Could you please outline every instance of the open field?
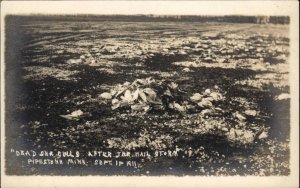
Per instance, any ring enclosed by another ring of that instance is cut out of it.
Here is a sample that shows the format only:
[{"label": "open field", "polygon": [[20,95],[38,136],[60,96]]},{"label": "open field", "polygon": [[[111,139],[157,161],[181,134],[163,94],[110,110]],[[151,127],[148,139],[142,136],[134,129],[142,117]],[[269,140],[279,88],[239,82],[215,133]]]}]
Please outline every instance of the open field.
[{"label": "open field", "polygon": [[[12,148],[16,149],[64,151],[79,151],[83,153],[96,150],[121,151],[176,151],[178,156],[145,157],[136,159],[140,166],[136,168],[128,167],[119,168],[107,166],[103,167],[89,165],[93,162],[87,159],[87,166],[55,166],[40,165],[32,166],[18,160],[7,161],[7,174],[55,174],[139,175],[275,175],[286,175],[290,174],[289,157],[289,132],[290,128],[289,111],[289,25],[179,22],[101,22],[27,21],[20,23],[12,18],[7,20],[6,65],[6,124],[7,152]],[[12,158],[9,151],[6,158]]]}]

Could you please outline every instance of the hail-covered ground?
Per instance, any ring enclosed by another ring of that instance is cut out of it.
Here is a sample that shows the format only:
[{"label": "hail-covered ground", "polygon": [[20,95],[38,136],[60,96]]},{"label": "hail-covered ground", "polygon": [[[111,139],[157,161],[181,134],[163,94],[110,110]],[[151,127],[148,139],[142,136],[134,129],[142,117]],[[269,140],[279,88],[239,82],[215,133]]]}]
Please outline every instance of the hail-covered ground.
[{"label": "hail-covered ground", "polygon": [[15,38],[17,61],[11,63],[13,68],[18,74],[8,76],[18,87],[11,96],[16,101],[12,106],[15,121],[7,127],[8,145],[31,149],[59,151],[70,150],[83,152],[96,150],[149,152],[162,151],[177,152],[178,156],[168,155],[137,158],[139,168],[101,168],[90,165],[83,167],[30,166],[24,163],[19,165],[28,170],[15,170],[15,164],[11,164],[11,173],[28,174],[48,174],[79,173],[83,174],[172,175],[289,175],[289,69],[288,65],[289,50],[288,25],[232,24],[228,23],[142,22],[47,22],[29,21],[10,26],[18,29],[7,34]]}]

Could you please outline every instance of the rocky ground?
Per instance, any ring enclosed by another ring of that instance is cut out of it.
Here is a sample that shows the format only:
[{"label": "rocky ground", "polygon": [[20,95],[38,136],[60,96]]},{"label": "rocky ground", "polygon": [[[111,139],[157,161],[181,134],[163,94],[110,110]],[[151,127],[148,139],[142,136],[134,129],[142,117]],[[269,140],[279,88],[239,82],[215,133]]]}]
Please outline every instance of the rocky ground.
[{"label": "rocky ground", "polygon": [[6,83],[7,107],[7,124],[6,128],[7,148],[23,148],[41,150],[77,150],[81,152],[103,149],[126,151],[177,151],[180,155],[176,157],[148,157],[141,159],[139,168],[116,169],[112,168],[99,169],[92,166],[84,167],[33,167],[17,161],[7,162],[9,174],[76,174],[181,175],[286,175],[290,174],[289,159],[289,73],[289,42],[287,25],[267,25],[251,24],[163,22],[159,23],[103,22],[22,22],[12,21],[7,30],[7,35],[15,40],[8,42],[7,65]]}]

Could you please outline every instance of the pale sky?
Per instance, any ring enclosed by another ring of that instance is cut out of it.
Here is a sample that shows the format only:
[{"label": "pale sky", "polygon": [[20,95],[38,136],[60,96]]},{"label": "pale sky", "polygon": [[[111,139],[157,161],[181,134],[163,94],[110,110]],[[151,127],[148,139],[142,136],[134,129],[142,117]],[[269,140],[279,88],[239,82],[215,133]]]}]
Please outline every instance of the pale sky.
[{"label": "pale sky", "polygon": [[166,14],[170,15],[174,14],[195,15],[230,15],[234,14],[243,15],[289,15],[291,10],[294,9],[297,2],[285,1],[248,1],[246,2],[230,1],[156,1],[5,1],[1,3],[1,13],[17,14],[21,13],[22,14],[75,14],[79,13],[86,14]]}]

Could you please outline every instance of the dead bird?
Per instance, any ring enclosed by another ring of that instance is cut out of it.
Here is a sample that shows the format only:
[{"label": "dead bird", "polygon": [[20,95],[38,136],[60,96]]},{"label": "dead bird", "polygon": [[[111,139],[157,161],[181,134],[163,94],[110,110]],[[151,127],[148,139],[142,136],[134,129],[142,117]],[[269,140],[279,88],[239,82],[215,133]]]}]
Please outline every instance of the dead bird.
[{"label": "dead bird", "polygon": [[88,112],[83,112],[80,110],[75,110],[77,111],[73,111],[72,113],[65,115],[60,115],[60,117],[70,120],[79,120],[81,118],[87,117],[91,117],[91,114]]}]

